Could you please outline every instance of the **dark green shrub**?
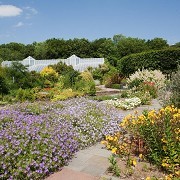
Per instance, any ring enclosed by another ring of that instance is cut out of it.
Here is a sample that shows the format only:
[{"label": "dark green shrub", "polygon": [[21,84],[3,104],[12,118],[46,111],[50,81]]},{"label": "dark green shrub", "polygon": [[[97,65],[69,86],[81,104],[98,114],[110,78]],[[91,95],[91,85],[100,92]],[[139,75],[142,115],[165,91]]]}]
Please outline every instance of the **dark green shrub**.
[{"label": "dark green shrub", "polygon": [[128,76],[131,74],[132,74],[139,69],[151,69],[153,70],[158,69],[165,74],[170,74],[178,69],[177,68],[177,67],[180,62],[180,48],[172,49],[174,48],[167,48],[167,49],[151,51],[134,54],[129,55],[122,58],[118,61],[118,69],[123,75]]},{"label": "dark green shrub", "polygon": [[113,84],[112,83],[111,88],[116,89],[120,89],[120,84]]}]

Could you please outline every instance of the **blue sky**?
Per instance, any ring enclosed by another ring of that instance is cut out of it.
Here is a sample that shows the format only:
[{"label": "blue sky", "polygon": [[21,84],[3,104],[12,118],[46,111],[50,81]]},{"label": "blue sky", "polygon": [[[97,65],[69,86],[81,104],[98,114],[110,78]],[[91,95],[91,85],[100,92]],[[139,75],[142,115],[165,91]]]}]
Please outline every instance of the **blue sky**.
[{"label": "blue sky", "polygon": [[104,37],[111,38],[116,34],[122,34],[126,36],[135,37],[146,39],[152,39],[156,37],[160,37],[166,39],[170,45],[180,41],[180,0],[0,0],[0,44],[12,42],[24,43],[25,44],[33,43],[34,41],[41,42],[51,38],[61,38],[65,39],[82,38],[93,40]]}]

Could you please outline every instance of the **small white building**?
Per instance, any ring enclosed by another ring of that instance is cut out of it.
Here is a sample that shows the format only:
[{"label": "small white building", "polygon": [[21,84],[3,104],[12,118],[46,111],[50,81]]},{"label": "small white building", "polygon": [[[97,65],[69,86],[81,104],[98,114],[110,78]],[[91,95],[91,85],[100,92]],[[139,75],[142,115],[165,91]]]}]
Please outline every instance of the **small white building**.
[{"label": "small white building", "polygon": [[[29,71],[34,71],[39,72],[45,67],[49,65],[53,65],[59,63],[57,62],[62,62],[68,65],[72,65],[74,69],[81,72],[86,70],[89,67],[95,68],[100,66],[98,65],[104,64],[104,58],[80,58],[75,55],[73,55],[66,59],[57,59],[41,60],[37,60],[33,58],[30,56],[21,61],[18,61],[28,68]],[[13,61],[3,61],[2,64],[2,66],[7,66],[7,67],[11,66],[12,62],[15,62]]]}]

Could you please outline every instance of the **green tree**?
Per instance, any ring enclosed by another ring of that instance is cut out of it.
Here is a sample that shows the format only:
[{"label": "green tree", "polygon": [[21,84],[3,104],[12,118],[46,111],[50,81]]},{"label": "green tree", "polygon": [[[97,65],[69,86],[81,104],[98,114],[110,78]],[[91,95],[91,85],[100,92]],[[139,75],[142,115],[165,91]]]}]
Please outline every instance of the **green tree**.
[{"label": "green tree", "polygon": [[117,49],[118,59],[119,59],[127,55],[131,55],[130,54],[142,52],[147,50],[147,48],[146,41],[143,39],[134,38],[128,37],[129,38],[124,38],[120,39],[120,40],[117,44]]},{"label": "green tree", "polygon": [[116,44],[118,44],[118,42],[124,39],[126,39],[126,36],[125,36],[121,34],[116,34],[118,35],[114,35],[113,38],[113,42]]},{"label": "green tree", "polygon": [[6,68],[6,73],[9,80],[10,86],[11,84],[11,89],[16,89],[20,88],[24,89],[33,87],[32,86],[31,81],[30,71],[29,73],[27,69],[25,66],[18,62],[13,62],[11,67]]},{"label": "green tree", "polygon": [[35,59],[47,59],[46,54],[47,56],[47,44],[45,42],[41,42],[39,43],[35,43],[34,56]]},{"label": "green tree", "polygon": [[7,81],[5,72],[4,67],[3,69],[0,65],[0,93],[3,97],[4,94],[8,94],[9,90],[8,84]]},{"label": "green tree", "polygon": [[176,48],[180,47],[180,42],[178,42],[173,45],[171,46],[174,47],[178,47]]},{"label": "green tree", "polygon": [[151,40],[148,40],[146,44],[147,44],[148,48],[152,50],[159,50],[169,47],[169,44],[168,46],[167,40],[165,40],[162,38],[155,38]]}]

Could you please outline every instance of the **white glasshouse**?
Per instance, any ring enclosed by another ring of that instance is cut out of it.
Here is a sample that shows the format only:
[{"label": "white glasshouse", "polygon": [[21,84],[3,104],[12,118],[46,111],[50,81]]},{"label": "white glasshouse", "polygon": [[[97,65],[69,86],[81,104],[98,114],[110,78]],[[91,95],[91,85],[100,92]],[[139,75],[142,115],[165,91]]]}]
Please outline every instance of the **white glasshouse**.
[{"label": "white glasshouse", "polygon": [[[80,58],[75,55],[73,55],[66,59],[57,59],[41,60],[37,60],[33,58],[30,56],[21,61],[18,61],[28,68],[29,71],[34,71],[39,72],[45,67],[49,65],[57,64],[58,62],[62,62],[68,65],[72,65],[74,69],[79,71],[81,72],[85,70],[89,67],[95,68],[100,66],[98,65],[104,64],[104,58]],[[7,67],[11,66],[12,62],[15,62],[13,61],[3,61],[2,64],[2,66],[7,66]]]}]

